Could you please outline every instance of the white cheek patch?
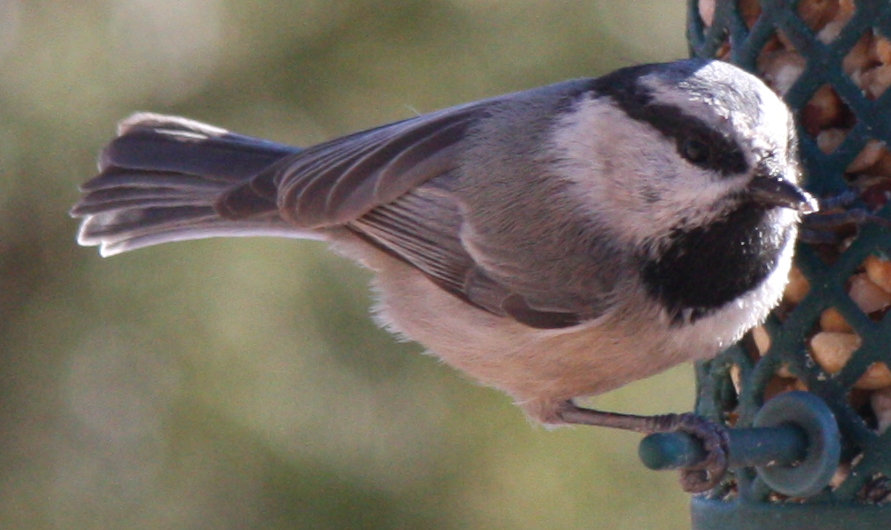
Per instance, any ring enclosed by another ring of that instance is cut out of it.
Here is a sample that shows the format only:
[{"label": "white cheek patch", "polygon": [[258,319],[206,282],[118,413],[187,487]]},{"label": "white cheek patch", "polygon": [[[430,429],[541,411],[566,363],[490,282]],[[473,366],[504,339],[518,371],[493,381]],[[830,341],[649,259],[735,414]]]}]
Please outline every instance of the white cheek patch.
[{"label": "white cheek patch", "polygon": [[572,184],[582,216],[596,216],[601,224],[610,227],[616,236],[631,244],[640,244],[662,237],[682,219],[692,225],[705,223],[721,215],[721,211],[713,208],[722,198],[743,185],[745,178],[715,178],[713,172],[695,166],[679,156],[674,140],[667,138],[647,123],[630,118],[607,98],[583,100],[575,111],[564,116],[554,129],[552,140],[555,151],[559,153],[560,174]]}]

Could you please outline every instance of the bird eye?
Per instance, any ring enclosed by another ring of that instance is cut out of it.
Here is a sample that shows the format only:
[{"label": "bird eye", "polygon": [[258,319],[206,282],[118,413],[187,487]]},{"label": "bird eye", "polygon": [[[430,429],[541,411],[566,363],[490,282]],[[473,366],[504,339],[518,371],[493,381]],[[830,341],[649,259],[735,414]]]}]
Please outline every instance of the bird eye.
[{"label": "bird eye", "polygon": [[693,164],[700,165],[707,161],[710,157],[710,148],[705,142],[692,138],[683,139],[680,149],[681,155]]}]

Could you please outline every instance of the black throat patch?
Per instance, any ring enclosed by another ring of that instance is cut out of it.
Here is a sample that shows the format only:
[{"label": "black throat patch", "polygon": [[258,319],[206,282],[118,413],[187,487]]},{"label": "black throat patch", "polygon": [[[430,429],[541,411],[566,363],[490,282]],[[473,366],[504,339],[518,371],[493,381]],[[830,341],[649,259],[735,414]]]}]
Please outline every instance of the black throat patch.
[{"label": "black throat patch", "polygon": [[745,202],[723,219],[703,227],[672,233],[670,244],[659,257],[643,259],[642,276],[649,295],[659,300],[665,305],[674,325],[692,322],[714,311],[756,287],[775,269],[782,251],[791,241],[794,228],[789,225],[778,231],[769,210],[750,202]]}]

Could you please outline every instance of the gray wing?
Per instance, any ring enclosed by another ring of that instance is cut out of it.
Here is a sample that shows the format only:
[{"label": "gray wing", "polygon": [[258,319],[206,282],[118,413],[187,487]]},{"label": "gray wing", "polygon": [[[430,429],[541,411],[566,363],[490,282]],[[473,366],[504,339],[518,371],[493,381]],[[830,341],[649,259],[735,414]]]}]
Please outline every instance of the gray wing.
[{"label": "gray wing", "polygon": [[[459,199],[442,184],[454,174],[462,158],[462,143],[478,121],[485,118],[503,99],[498,98],[420,116],[333,140],[284,158],[248,182],[229,191],[217,202],[217,210],[230,219],[248,217],[268,210],[271,200],[275,201],[280,215],[297,227],[315,229],[336,226],[344,226],[378,247],[417,268],[440,287],[474,305],[495,314],[511,317],[530,326],[545,328],[565,327],[577,324],[581,318],[575,307],[564,308],[550,300],[545,311],[532,307],[522,289],[515,288],[510,280],[495,282],[466,250],[460,238],[463,220]],[[517,286],[530,283],[528,279],[517,282]]]},{"label": "gray wing", "polygon": [[275,176],[279,210],[294,223],[308,227],[327,226],[344,223],[357,218],[377,206],[388,203],[424,182],[455,169],[460,158],[459,145],[472,125],[485,114],[488,102],[484,102],[440,111],[349,136],[314,147],[297,157]]},{"label": "gray wing", "polygon": [[247,218],[269,210],[273,204],[281,216],[298,228],[321,228],[343,224],[359,217],[375,207],[391,201],[419,185],[455,168],[459,160],[458,146],[474,122],[486,113],[487,106],[496,100],[488,100],[427,114],[342,137],[311,147],[282,158],[246,182],[229,190],[218,199],[216,206],[221,215],[231,219]]},{"label": "gray wing", "polygon": [[374,244],[416,267],[440,287],[475,306],[501,316],[509,316],[522,323],[536,328],[560,328],[578,324],[582,317],[573,310],[550,307],[546,310],[531,307],[526,297],[509,282],[495,282],[468,252],[459,237],[464,220],[461,215],[459,204],[451,194],[432,181],[403,195],[394,201],[375,208],[346,226]]}]

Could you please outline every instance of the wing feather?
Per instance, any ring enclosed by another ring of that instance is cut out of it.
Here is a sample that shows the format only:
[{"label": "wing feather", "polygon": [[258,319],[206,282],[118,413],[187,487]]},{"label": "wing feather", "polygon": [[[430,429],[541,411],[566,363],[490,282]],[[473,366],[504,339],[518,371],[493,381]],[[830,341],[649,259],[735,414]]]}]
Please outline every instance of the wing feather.
[{"label": "wing feather", "polygon": [[[508,316],[533,327],[558,328],[577,324],[588,312],[572,303],[541,303],[538,291],[528,289],[530,271],[519,270],[517,276],[499,274],[497,282],[485,264],[478,262],[465,246],[461,236],[465,229],[461,202],[450,187],[468,146],[462,143],[480,121],[494,114],[503,100],[498,98],[431,113],[333,140],[286,156],[248,182],[229,190],[217,205],[228,219],[249,219],[263,212],[254,206],[269,204],[267,200],[274,191],[278,215],[297,228],[316,229],[344,225],[370,242],[418,269],[440,287],[467,302],[497,315]],[[500,274],[511,263],[501,264]]]},{"label": "wing feather", "polygon": [[347,225],[379,246],[414,266],[440,287],[477,307],[501,316],[509,316],[522,323],[539,328],[560,328],[578,324],[582,318],[574,311],[557,309],[541,310],[534,308],[525,297],[510,286],[494,281],[467,251],[460,238],[463,221],[458,203],[447,193],[428,184],[408,192],[396,200],[378,207]]},{"label": "wing feather", "polygon": [[417,186],[455,168],[459,162],[459,144],[475,121],[484,113],[487,103],[479,103],[428,114],[331,141],[306,150],[277,165],[277,173],[274,177],[278,190],[278,203],[281,214],[298,226],[312,228],[341,224],[354,220],[377,206],[390,202]]}]

